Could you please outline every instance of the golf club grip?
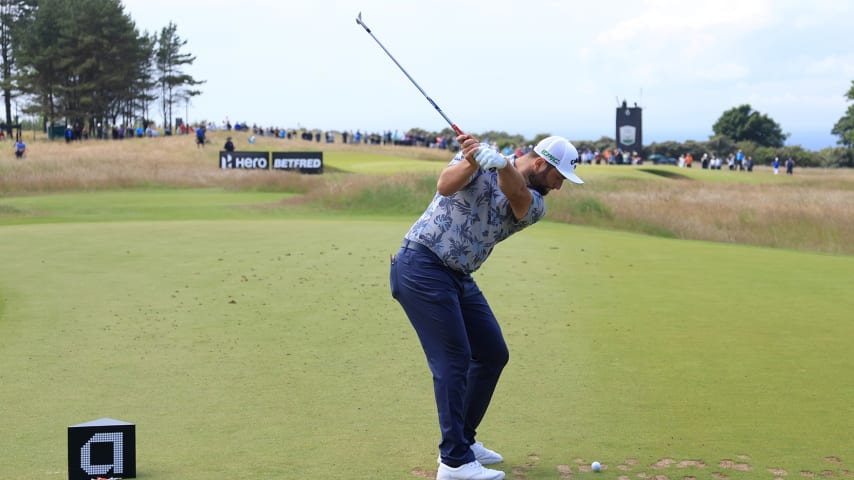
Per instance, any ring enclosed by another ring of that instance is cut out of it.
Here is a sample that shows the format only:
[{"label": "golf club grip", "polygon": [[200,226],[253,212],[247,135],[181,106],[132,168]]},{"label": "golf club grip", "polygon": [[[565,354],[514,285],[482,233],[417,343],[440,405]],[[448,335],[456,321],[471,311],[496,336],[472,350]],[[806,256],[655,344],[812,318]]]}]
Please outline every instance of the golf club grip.
[{"label": "golf club grip", "polygon": [[464,133],[457,125],[453,124],[451,124],[452,129],[458,134],[456,135],[464,135]]}]

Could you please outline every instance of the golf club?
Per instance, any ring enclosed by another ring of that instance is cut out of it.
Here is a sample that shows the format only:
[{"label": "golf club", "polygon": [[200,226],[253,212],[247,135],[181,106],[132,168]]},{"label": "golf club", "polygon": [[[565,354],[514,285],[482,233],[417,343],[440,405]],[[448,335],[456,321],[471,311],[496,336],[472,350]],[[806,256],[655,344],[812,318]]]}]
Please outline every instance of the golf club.
[{"label": "golf club", "polygon": [[394,62],[412,83],[421,93],[452,128],[458,135],[463,135],[462,130],[453,123],[438,106],[415,81],[392,55],[374,35],[369,27],[362,21],[361,12],[359,12],[356,18],[357,24],[361,25],[365,30],[376,42]]}]

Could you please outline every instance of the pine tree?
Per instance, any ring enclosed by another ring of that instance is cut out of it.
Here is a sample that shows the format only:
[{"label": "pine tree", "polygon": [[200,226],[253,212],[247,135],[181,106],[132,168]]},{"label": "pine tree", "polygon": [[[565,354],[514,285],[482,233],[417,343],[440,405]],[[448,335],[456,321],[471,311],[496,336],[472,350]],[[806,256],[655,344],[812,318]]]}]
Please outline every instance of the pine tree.
[{"label": "pine tree", "polygon": [[204,83],[183,72],[182,68],[195,62],[195,57],[188,53],[182,53],[181,49],[186,45],[187,41],[180,38],[177,34],[177,26],[171,22],[161,30],[156,51],[156,69],[159,76],[157,80],[160,91],[161,108],[165,124],[171,126],[173,117],[172,113],[174,105],[180,100],[188,102],[191,97],[201,94],[201,91],[190,88]]},{"label": "pine tree", "polygon": [[0,0],[0,61],[2,61],[2,69],[0,69],[0,84],[2,88],[5,110],[5,131],[11,138],[12,132],[12,124],[18,122],[17,113],[13,121],[11,103],[17,92],[15,50],[13,43],[15,31],[23,29],[31,20],[35,7],[35,0]]},{"label": "pine tree", "polygon": [[149,41],[138,33],[134,23],[125,12],[120,0],[40,0],[29,29],[18,32],[18,56],[21,73],[21,90],[31,95],[38,109],[51,124],[60,119],[82,126],[100,121],[115,123],[119,115],[126,124],[133,120],[134,112],[126,107],[133,104],[134,96],[139,92],[141,79],[145,81],[145,66],[150,63],[152,49]]}]

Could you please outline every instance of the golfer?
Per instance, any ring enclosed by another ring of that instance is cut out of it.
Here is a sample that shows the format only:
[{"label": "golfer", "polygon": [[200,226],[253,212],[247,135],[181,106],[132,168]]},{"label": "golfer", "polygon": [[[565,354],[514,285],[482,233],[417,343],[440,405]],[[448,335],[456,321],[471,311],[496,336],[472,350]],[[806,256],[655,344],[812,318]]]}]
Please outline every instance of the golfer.
[{"label": "golfer", "polygon": [[477,429],[486,412],[501,373],[510,357],[499,325],[484,296],[471,275],[488,257],[497,243],[543,218],[546,209],[544,197],[549,191],[560,189],[565,179],[578,184],[584,182],[573,173],[579,160],[576,148],[563,137],[551,136],[538,143],[532,151],[514,160],[507,159],[470,135],[459,135],[461,150],[440,173],[436,194],[427,209],[406,234],[399,252],[391,259],[390,282],[392,296],[401,304],[419,338],[432,374],[441,435],[438,480],[501,480],[506,473],[483,466],[503,462],[503,457],[476,440]]}]

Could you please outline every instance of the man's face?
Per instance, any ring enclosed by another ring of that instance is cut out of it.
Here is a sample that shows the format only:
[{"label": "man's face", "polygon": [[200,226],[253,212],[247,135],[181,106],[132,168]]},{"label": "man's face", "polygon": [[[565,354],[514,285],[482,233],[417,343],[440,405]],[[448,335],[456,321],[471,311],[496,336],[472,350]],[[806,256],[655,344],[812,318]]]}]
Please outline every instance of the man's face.
[{"label": "man's face", "polygon": [[545,197],[551,190],[559,190],[565,179],[555,167],[542,159],[538,159],[537,163],[539,164],[533,173],[528,176],[528,185]]}]

